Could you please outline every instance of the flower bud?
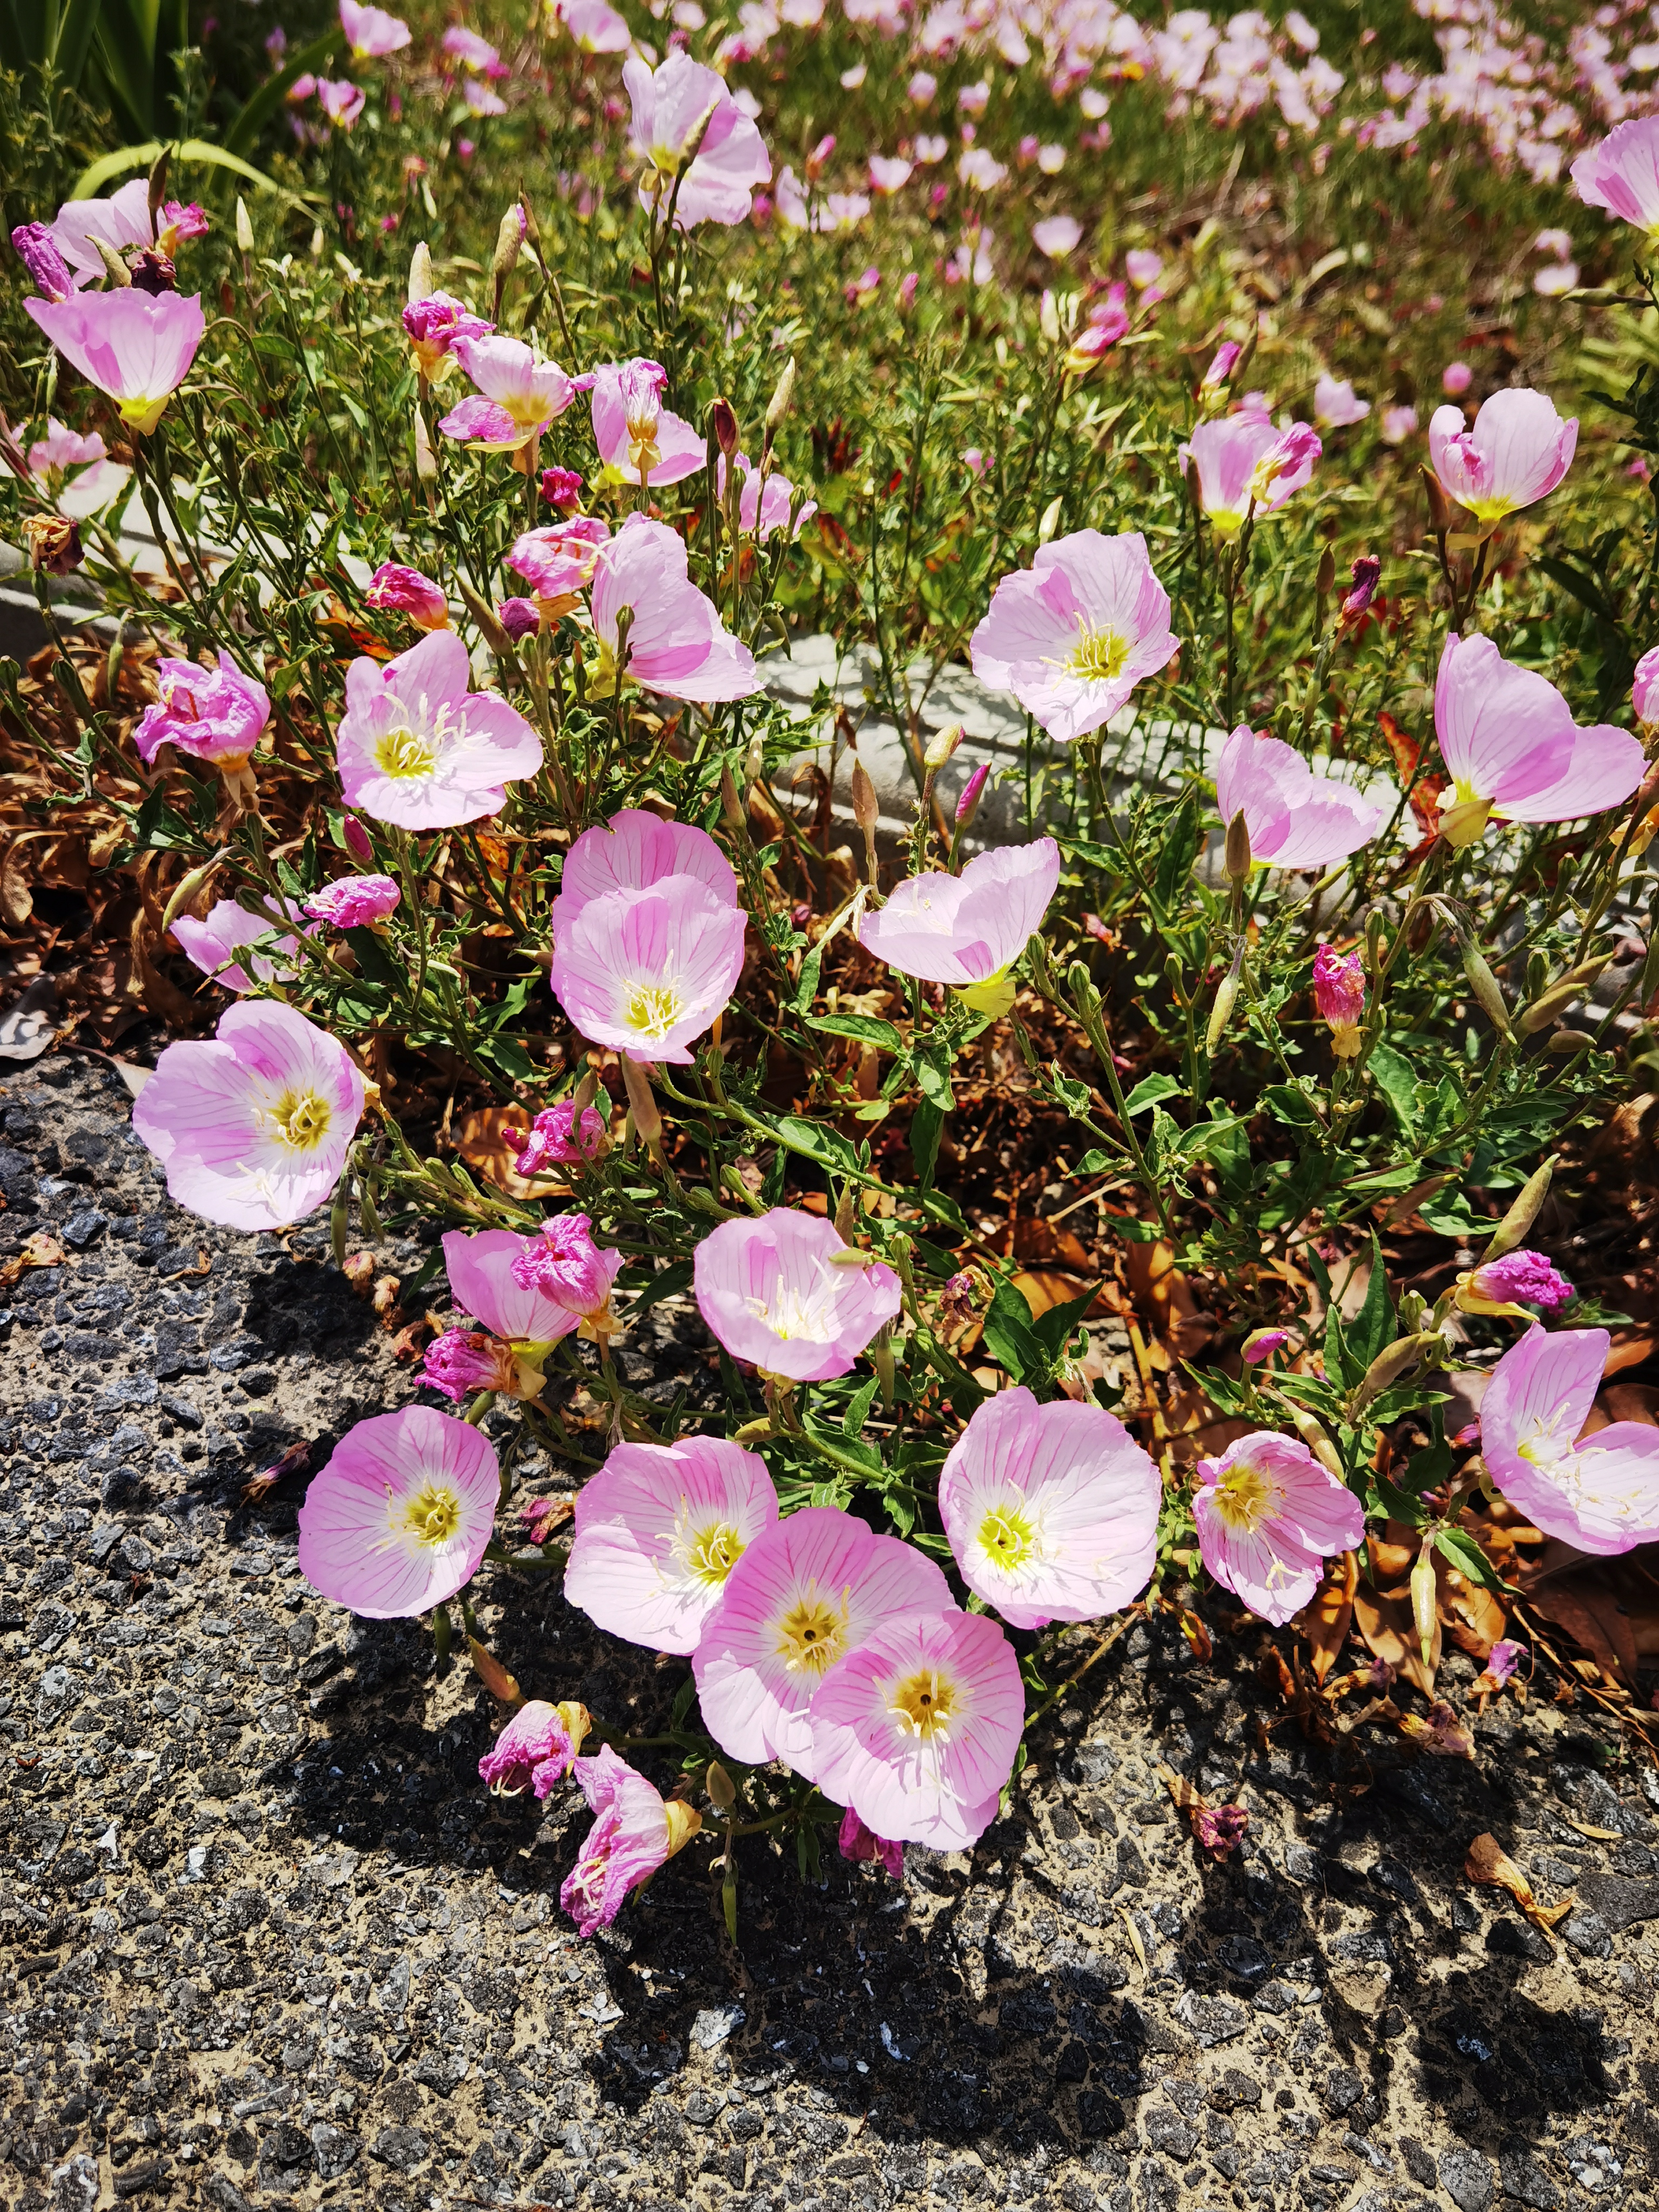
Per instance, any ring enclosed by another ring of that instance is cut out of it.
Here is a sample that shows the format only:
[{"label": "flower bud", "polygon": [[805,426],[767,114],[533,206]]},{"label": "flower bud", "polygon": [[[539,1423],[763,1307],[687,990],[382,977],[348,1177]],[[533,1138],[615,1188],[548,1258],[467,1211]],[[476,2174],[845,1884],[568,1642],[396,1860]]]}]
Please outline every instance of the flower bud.
[{"label": "flower bud", "polygon": [[1328,546],[1322,552],[1316,574],[1316,592],[1321,600],[1328,597],[1334,585],[1335,574],[1335,561],[1333,550]]},{"label": "flower bud", "polygon": [[874,850],[878,814],[878,805],[875,787],[861,759],[854,756],[851,775],[851,800],[855,820],[872,854]]},{"label": "flower bud", "polygon": [[728,400],[722,396],[713,401],[710,412],[710,425],[720,451],[729,463],[739,443],[739,428],[735,412]]},{"label": "flower bud", "polygon": [[1227,875],[1235,883],[1241,883],[1249,876],[1252,863],[1249,833],[1244,812],[1241,807],[1234,815],[1227,826],[1224,851],[1224,866]]},{"label": "flower bud", "polygon": [[501,286],[517,266],[526,236],[526,227],[522,208],[515,202],[503,215],[498,226],[498,234],[491,265],[491,273],[497,285]]},{"label": "flower bud", "polygon": [[1449,531],[1450,525],[1450,511],[1443,491],[1436,477],[1425,465],[1421,471],[1427,497],[1430,526],[1432,534],[1441,538]]},{"label": "flower bud", "polygon": [[948,763],[962,742],[965,734],[964,726],[958,723],[945,727],[936,732],[925,749],[923,755],[924,764],[928,769],[936,771]]},{"label": "flower bud", "polygon": [[1540,1212],[1551,1184],[1557,1156],[1552,1155],[1527,1181],[1497,1228],[1482,1256],[1481,1266],[1498,1260],[1522,1245]]},{"label": "flower bud", "polygon": [[990,773],[990,763],[982,762],[970,775],[958,799],[955,812],[955,824],[958,835],[965,832],[971,823]]},{"label": "flower bud", "polygon": [[653,1157],[659,1153],[663,1124],[646,1069],[623,1053],[620,1063],[629,1109],[636,1131]]},{"label": "flower bud", "polygon": [[769,444],[788,411],[791,403],[796,375],[796,362],[792,356],[782,371],[767,410],[764,423],[766,438]]},{"label": "flower bud", "polygon": [[250,254],[254,251],[255,240],[253,228],[244,202],[239,195],[235,207],[235,238],[239,251],[245,255]]},{"label": "flower bud", "polygon": [[710,1760],[706,1774],[706,1788],[710,1800],[718,1812],[723,1814],[730,1813],[737,1801],[736,1786],[724,1766],[717,1760]]},{"label": "flower bud", "polygon": [[116,288],[131,289],[133,281],[131,272],[124,258],[104,239],[94,236],[92,240],[103,261],[109,282]]},{"label": "flower bud", "polygon": [[804,166],[805,179],[808,183],[816,182],[833,154],[837,142],[833,133],[824,135],[806,155]]},{"label": "flower bud", "polygon": [[1431,1539],[1425,1538],[1410,1577],[1410,1590],[1413,1612],[1424,1667],[1430,1666],[1437,1624],[1435,1561]]},{"label": "flower bud", "polygon": [[735,834],[742,833],[745,826],[745,818],[737,785],[728,763],[723,763],[720,775],[721,806],[722,817],[727,829]]},{"label": "flower bud", "polygon": [[1546,1049],[1553,1055],[1569,1057],[1594,1047],[1595,1038],[1589,1032],[1574,1029],[1562,1029],[1553,1034],[1547,1042]]},{"label": "flower bud", "polygon": [[1039,319],[1041,333],[1045,340],[1051,344],[1058,344],[1062,334],[1055,295],[1051,289],[1045,289],[1042,295]]},{"label": "flower bud", "polygon": [[1231,967],[1218,988],[1206,1036],[1206,1053],[1212,1059],[1233,1011],[1238,991],[1244,950],[1242,944],[1235,956]]},{"label": "flower bud", "polygon": [[1382,563],[1378,556],[1367,554],[1356,557],[1352,565],[1352,585],[1341,601],[1340,616],[1345,623],[1353,622],[1369,608],[1380,581]]},{"label": "flower bud", "polygon": [[416,305],[429,297],[435,289],[435,285],[429,248],[426,241],[422,240],[415,245],[411,256],[407,283],[407,301],[409,305]]},{"label": "flower bud", "polygon": [[413,436],[415,463],[417,478],[425,483],[435,483],[439,473],[436,455],[431,444],[425,421],[420,410],[416,409],[413,418]]},{"label": "flower bud", "polygon": [[1520,1017],[1520,1026],[1523,1034],[1532,1035],[1550,1025],[1592,983],[1613,958],[1610,953],[1568,970],[1533,1000]]}]

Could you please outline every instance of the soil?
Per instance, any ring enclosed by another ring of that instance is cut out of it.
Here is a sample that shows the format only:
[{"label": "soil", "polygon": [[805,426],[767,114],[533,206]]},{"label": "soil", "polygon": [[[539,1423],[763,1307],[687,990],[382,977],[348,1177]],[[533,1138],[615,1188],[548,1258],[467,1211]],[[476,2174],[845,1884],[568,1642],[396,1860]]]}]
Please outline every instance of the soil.
[{"label": "soil", "polygon": [[[900,2207],[1381,2212],[1514,2203],[1543,2212],[1651,2203],[1659,2148],[1659,1780],[1595,1709],[1506,1696],[1476,1714],[1471,1662],[1451,1660],[1441,1684],[1475,1735],[1474,1762],[1425,1756],[1373,1729],[1335,1750],[1304,1741],[1259,1664],[1261,1632],[1224,1632],[1200,1662],[1170,1617],[1136,1624],[1039,1731],[1012,1809],[970,1855],[908,1854],[903,1884],[831,1855],[813,1882],[762,1838],[742,1847],[739,1945],[726,1942],[707,1845],[694,1842],[598,1940],[579,1941],[556,1901],[588,1817],[571,1791],[536,1805],[487,1796],[476,1773],[498,1710],[465,1666],[440,1674],[420,1625],[356,1621],[310,1591],[294,1556],[303,1470],[245,1504],[243,1486],[300,1443],[314,1469],[352,1420],[416,1395],[387,1332],[329,1262],[323,1224],[258,1240],[211,1230],[176,1211],[127,1124],[128,1091],[109,1060],[58,1054],[0,1084],[0,1258],[50,1227],[67,1261],[19,1274],[0,1333],[0,1732],[5,1735],[0,1893],[0,2212],[90,2212],[94,2206],[619,2207],[835,2212]],[[489,1642],[532,1695],[580,1698],[610,1726],[661,1727],[686,1668],[603,1638],[541,1577],[487,1569],[476,1586]],[[629,1343],[630,1380],[712,1403],[714,1379],[694,1317],[665,1304]],[[1469,1842],[1489,1830],[1527,1872],[1542,1904],[1577,1898],[1553,1940],[1462,1872]],[[1161,1759],[1251,1818],[1243,1847],[1221,1863],[1200,1852],[1154,1771]],[[514,1474],[523,1496],[574,1486],[575,1475],[526,1455]],[[375,1256],[407,1279],[424,1255],[413,1239]]]}]

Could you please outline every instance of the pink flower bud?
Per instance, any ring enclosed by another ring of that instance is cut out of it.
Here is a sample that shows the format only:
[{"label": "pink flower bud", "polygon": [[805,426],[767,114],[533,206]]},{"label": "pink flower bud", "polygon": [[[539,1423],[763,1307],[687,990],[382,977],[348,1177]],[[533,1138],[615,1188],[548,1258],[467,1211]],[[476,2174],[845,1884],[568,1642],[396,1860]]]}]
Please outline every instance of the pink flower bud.
[{"label": "pink flower bud", "polygon": [[515,641],[535,633],[540,626],[540,613],[534,601],[522,597],[513,597],[501,602],[496,610],[497,618],[507,635]]},{"label": "pink flower bud", "polygon": [[1209,365],[1201,381],[1200,390],[1209,392],[1216,390],[1227,382],[1241,355],[1242,348],[1237,342],[1226,341],[1220,345]]},{"label": "pink flower bud", "polygon": [[965,830],[973,819],[990,771],[990,763],[983,763],[972,771],[957,801],[954,820],[959,831]]},{"label": "pink flower bud", "polygon": [[1352,622],[1368,609],[1380,580],[1382,562],[1377,556],[1367,554],[1355,559],[1352,566],[1352,586],[1341,601],[1340,612],[1343,622]]},{"label": "pink flower bud", "polygon": [[1443,372],[1442,380],[1443,389],[1449,397],[1459,397],[1468,390],[1473,380],[1473,370],[1469,364],[1460,360],[1449,363]]},{"label": "pink flower bud", "polygon": [[1267,1328],[1252,1332],[1245,1340],[1241,1351],[1241,1358],[1247,1364],[1255,1364],[1267,1361],[1275,1353],[1282,1351],[1290,1340],[1290,1330],[1280,1328]]},{"label": "pink flower bud", "polygon": [[567,513],[574,510],[579,500],[585,479],[579,471],[562,467],[550,467],[544,471],[541,482],[544,497],[552,505]]},{"label": "pink flower bud", "polygon": [[825,134],[805,157],[805,176],[808,182],[817,181],[836,147],[836,139],[834,134]]},{"label": "pink flower bud", "polygon": [[362,823],[354,817],[348,815],[343,820],[343,836],[347,850],[363,865],[368,864],[374,859],[374,848],[368,835]]},{"label": "pink flower bud", "polygon": [[365,604],[378,610],[406,613],[422,631],[429,632],[449,626],[449,610],[441,587],[416,569],[388,562],[378,568],[365,591]]}]

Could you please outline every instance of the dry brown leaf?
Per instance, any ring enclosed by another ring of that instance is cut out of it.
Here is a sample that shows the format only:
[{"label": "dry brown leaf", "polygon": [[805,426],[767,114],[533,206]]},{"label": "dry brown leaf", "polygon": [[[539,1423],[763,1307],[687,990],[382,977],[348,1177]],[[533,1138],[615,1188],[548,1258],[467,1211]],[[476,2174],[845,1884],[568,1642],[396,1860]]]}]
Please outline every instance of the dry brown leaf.
[{"label": "dry brown leaf", "polygon": [[1081,1297],[1091,1286],[1089,1281],[1054,1269],[1022,1270],[1012,1278],[1014,1285],[1024,1296],[1034,1318]]},{"label": "dry brown leaf", "polygon": [[1618,1842],[1622,1840],[1622,1832],[1594,1826],[1564,1814],[1559,1816],[1566,1825],[1588,1839],[1601,1842]]},{"label": "dry brown leaf", "polygon": [[1322,1686],[1338,1656],[1352,1625],[1355,1597],[1358,1580],[1357,1559],[1351,1551],[1328,1560],[1322,1586],[1295,1622],[1310,1642],[1315,1680]]},{"label": "dry brown leaf", "polygon": [[1425,1667],[1408,1592],[1389,1594],[1361,1578],[1355,1592],[1353,1621],[1368,1649],[1427,1695],[1432,1695],[1435,1674],[1441,1657],[1442,1630],[1437,1615],[1428,1666]]},{"label": "dry brown leaf", "polygon": [[1502,1887],[1510,1895],[1530,1922],[1545,1932],[1552,1935],[1557,1923],[1573,1909],[1577,1899],[1571,1896],[1553,1907],[1545,1907],[1538,1900],[1525,1874],[1504,1850],[1490,1832],[1479,1835],[1470,1845],[1465,1863],[1465,1877],[1476,1885]]},{"label": "dry brown leaf", "polygon": [[476,1638],[469,1634],[468,1645],[473,1667],[490,1694],[501,1704],[515,1709],[526,1702],[522,1692],[514,1676]]},{"label": "dry brown leaf", "polygon": [[527,1131],[532,1117],[524,1107],[489,1109],[469,1113],[461,1120],[456,1136],[456,1147],[463,1161],[486,1181],[514,1198],[525,1199],[546,1192],[546,1184],[530,1182],[517,1173],[515,1151],[507,1146],[502,1132],[508,1127]]}]

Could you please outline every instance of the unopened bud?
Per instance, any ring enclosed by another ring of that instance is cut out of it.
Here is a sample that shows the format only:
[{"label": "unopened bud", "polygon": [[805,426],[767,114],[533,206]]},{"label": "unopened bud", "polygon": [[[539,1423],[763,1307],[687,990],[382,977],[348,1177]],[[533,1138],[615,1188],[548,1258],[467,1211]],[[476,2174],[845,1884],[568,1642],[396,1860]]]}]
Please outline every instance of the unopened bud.
[{"label": "unopened bud", "polygon": [[623,1053],[620,1061],[629,1109],[638,1134],[653,1157],[659,1152],[663,1123],[645,1067]]},{"label": "unopened bud", "polygon": [[539,247],[540,234],[528,196],[521,189],[518,202],[518,207],[522,223],[524,236],[532,247]]},{"label": "unopened bud", "polygon": [[1562,1029],[1553,1033],[1547,1042],[1546,1049],[1553,1055],[1569,1057],[1594,1047],[1595,1040],[1589,1032],[1575,1029]]},{"label": "unopened bud", "polygon": [[816,182],[834,152],[837,142],[835,134],[825,134],[806,155],[804,165],[806,181]]},{"label": "unopened bud", "polygon": [[429,249],[426,240],[416,243],[411,256],[407,284],[408,304],[414,305],[429,297],[436,288]]},{"label": "unopened bud", "polygon": [[1063,505],[1063,495],[1057,495],[1045,508],[1038,526],[1037,540],[1040,544],[1046,544],[1052,541],[1058,529]]},{"label": "unopened bud", "polygon": [[239,196],[236,201],[234,228],[237,247],[243,255],[250,254],[254,251],[255,240],[252,222],[243,199]]},{"label": "unopened bud", "polygon": [[763,777],[764,771],[764,750],[763,740],[758,735],[751,739],[745,753],[743,769],[743,780],[746,785],[752,785]]},{"label": "unopened bud", "polygon": [[782,371],[767,410],[764,425],[769,443],[788,411],[791,404],[796,375],[796,362],[792,356]]},{"label": "unopened bud", "polygon": [[172,149],[165,145],[157,155],[149,170],[148,183],[148,204],[152,229],[155,228],[155,219],[165,201]]},{"label": "unopened bud", "polygon": [[1481,1265],[1501,1258],[1523,1243],[1540,1211],[1550,1188],[1557,1156],[1552,1155],[1528,1180],[1508,1209],[1481,1256]]},{"label": "unopened bud", "polygon": [[517,266],[525,239],[525,225],[522,210],[515,202],[503,215],[499,223],[497,239],[491,265],[493,276],[499,286]]},{"label": "unopened bud", "polygon": [[1417,1364],[1439,1340],[1435,1334],[1405,1336],[1386,1348],[1371,1361],[1352,1397],[1351,1412],[1356,1415]]},{"label": "unopened bud", "polygon": [[1421,472],[1426,493],[1431,531],[1436,536],[1443,536],[1450,527],[1450,512],[1445,495],[1435,476],[1426,465],[1422,467]]},{"label": "unopened bud", "polygon": [[955,823],[958,834],[964,833],[972,822],[990,773],[990,763],[982,762],[970,775],[957,801],[955,814]]},{"label": "unopened bud", "polygon": [[936,771],[948,763],[962,742],[965,734],[964,726],[957,722],[937,732],[929,742],[923,753],[924,766]]},{"label": "unopened bud", "polygon": [[1300,1437],[1322,1466],[1339,1481],[1346,1482],[1345,1472],[1340,1455],[1328,1433],[1314,1414],[1304,1408],[1291,1407],[1291,1419]]},{"label": "unopened bud", "polygon": [[834,1215],[834,1228],[844,1245],[850,1245],[857,1221],[857,1209],[854,1186],[849,1183],[844,1187]]},{"label": "unopened bud", "polygon": [[109,282],[117,288],[131,288],[132,282],[131,273],[126,263],[118,252],[101,237],[94,236],[92,240],[103,261]]},{"label": "unopened bud", "polygon": [[1250,836],[1244,812],[1241,807],[1233,816],[1227,827],[1224,852],[1225,872],[1233,882],[1241,883],[1249,876],[1252,863]]},{"label": "unopened bud", "polygon": [[437,457],[432,445],[423,416],[416,408],[413,420],[413,437],[416,471],[417,478],[425,483],[435,483],[439,473]]},{"label": "unopened bud", "polygon": [[707,1769],[706,1785],[708,1796],[717,1811],[722,1814],[729,1813],[737,1802],[737,1790],[730,1775],[719,1760],[711,1760]]},{"label": "unopened bud", "polygon": [[1568,971],[1533,1001],[1522,1012],[1519,1023],[1523,1034],[1532,1035],[1549,1025],[1578,997],[1609,963],[1613,956],[1609,954]]},{"label": "unopened bud", "polygon": [[873,853],[878,816],[878,804],[874,785],[860,758],[854,757],[851,776],[851,798],[854,818],[870,848]]},{"label": "unopened bud", "polygon": [[878,1378],[884,1405],[890,1409],[894,1406],[896,1398],[896,1361],[890,1341],[890,1329],[884,1328],[867,1348],[867,1354]]},{"label": "unopened bud", "polygon": [[734,410],[726,398],[719,397],[713,402],[710,411],[710,426],[720,453],[730,461],[739,443],[739,428]]},{"label": "unopened bud", "polygon": [[358,1251],[343,1262],[342,1271],[349,1287],[360,1297],[368,1297],[374,1291],[376,1264],[373,1255],[368,1252]]},{"label": "unopened bud", "polygon": [[1056,299],[1052,289],[1045,289],[1042,295],[1040,308],[1040,327],[1042,337],[1049,344],[1058,344],[1062,335]]},{"label": "unopened bud", "polygon": [[737,785],[728,763],[722,763],[720,776],[721,805],[722,817],[728,830],[736,834],[744,831],[745,818]]},{"label": "unopened bud", "polygon": [[1335,575],[1335,561],[1333,550],[1328,545],[1322,556],[1317,571],[1316,586],[1318,596],[1322,599],[1328,596],[1334,586]]},{"label": "unopened bud", "polygon": [[1233,1012],[1238,993],[1243,952],[1242,945],[1236,955],[1231,967],[1218,988],[1206,1035],[1206,1053],[1212,1059]]},{"label": "unopened bud", "polygon": [[1464,969],[1473,994],[1500,1036],[1508,1037],[1512,1034],[1508,1010],[1501,988],[1486,960],[1471,941],[1459,945]]},{"label": "unopened bud", "polygon": [[1410,1590],[1413,1618],[1424,1666],[1430,1666],[1437,1623],[1437,1613],[1435,1559],[1431,1540],[1426,1539],[1411,1572]]}]

